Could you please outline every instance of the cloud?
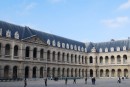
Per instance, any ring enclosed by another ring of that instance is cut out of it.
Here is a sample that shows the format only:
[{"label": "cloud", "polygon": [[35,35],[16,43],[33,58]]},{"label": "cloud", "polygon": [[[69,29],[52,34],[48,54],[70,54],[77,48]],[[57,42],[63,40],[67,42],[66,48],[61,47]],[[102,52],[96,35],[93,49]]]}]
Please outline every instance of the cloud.
[{"label": "cloud", "polygon": [[130,7],[130,0],[127,1],[127,2],[120,5],[119,8],[120,9],[129,9]]},{"label": "cloud", "polygon": [[105,25],[105,26],[113,28],[117,28],[127,24],[129,22],[129,18],[126,16],[121,16],[123,17],[118,17],[114,19],[109,19],[100,21]]},{"label": "cloud", "polygon": [[26,11],[33,9],[37,4],[33,2],[31,3],[29,3],[29,4],[25,6],[25,10],[28,10]]}]

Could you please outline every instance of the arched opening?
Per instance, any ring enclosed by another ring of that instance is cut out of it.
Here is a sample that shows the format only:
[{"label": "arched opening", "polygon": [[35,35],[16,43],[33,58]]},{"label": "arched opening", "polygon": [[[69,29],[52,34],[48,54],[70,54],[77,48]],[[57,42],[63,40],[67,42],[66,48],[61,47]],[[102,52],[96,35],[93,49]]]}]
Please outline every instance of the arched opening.
[{"label": "arched opening", "polygon": [[115,64],[115,60],[114,56],[111,56],[111,64]]},{"label": "arched opening", "polygon": [[42,48],[40,51],[40,59],[43,60],[44,56],[44,50]]},{"label": "arched opening", "polygon": [[73,54],[71,54],[71,63],[73,63]]},{"label": "arched opening", "polygon": [[43,78],[43,67],[41,67],[40,70],[40,78]]},{"label": "arched opening", "polygon": [[64,60],[65,56],[65,53],[63,53],[62,56],[62,62],[65,62],[65,58]]},{"label": "arched opening", "polygon": [[8,44],[6,44],[5,49],[5,55],[10,55],[10,45]]},{"label": "arched opening", "polygon": [[79,57],[79,64],[81,64],[80,54]]},{"label": "arched opening", "polygon": [[77,77],[77,69],[75,69],[75,77]]},{"label": "arched opening", "polygon": [[81,77],[81,69],[79,69],[79,77]]},{"label": "arched opening", "polygon": [[34,48],[33,51],[33,58],[37,58],[37,48]]},{"label": "arched opening", "polygon": [[82,77],[84,77],[84,69],[82,69]]},{"label": "arched opening", "polygon": [[73,67],[71,70],[71,77],[73,77]]},{"label": "arched opening", "polygon": [[62,77],[65,77],[65,68],[63,68],[62,71]]},{"label": "arched opening", "polygon": [[36,74],[37,68],[35,67],[33,67],[33,76],[31,77],[36,78]]},{"label": "arched opening", "polygon": [[47,77],[50,77],[50,67],[48,67],[47,70]]},{"label": "arched opening", "polygon": [[117,64],[121,64],[121,58],[119,54],[117,57]]},{"label": "arched opening", "polygon": [[69,77],[69,67],[67,70],[67,77]]},{"label": "arched opening", "polygon": [[106,77],[109,77],[109,71],[110,70],[106,69]]},{"label": "arched opening", "polygon": [[59,63],[60,61],[60,53],[59,51],[57,56],[58,58],[57,59]]},{"label": "arched opening", "polygon": [[58,68],[58,74],[57,72],[58,75],[56,76],[61,77],[60,68]]},{"label": "arched opening", "polygon": [[85,75],[87,78],[87,70],[86,68]]},{"label": "arched opening", "polygon": [[103,69],[101,69],[100,72],[100,77],[103,77]]},{"label": "arched opening", "polygon": [[17,77],[17,66],[14,66],[13,69],[13,78],[16,79]]},{"label": "arched opening", "polygon": [[29,78],[29,67],[27,65],[25,68],[25,78]]},{"label": "arched opening", "polygon": [[56,59],[55,58],[55,51],[53,51],[52,56],[52,61],[56,62],[55,61]]},{"label": "arched opening", "polygon": [[9,78],[9,66],[5,66],[4,69],[4,78]]},{"label": "arched opening", "polygon": [[55,77],[55,70],[57,69],[53,68],[52,71],[52,76]]},{"label": "arched opening", "polygon": [[14,47],[14,56],[18,56],[18,46],[16,44]]},{"label": "arched opening", "polygon": [[30,47],[26,47],[25,53],[25,57],[29,57],[30,53],[29,50],[30,52]]},{"label": "arched opening", "polygon": [[93,71],[94,70],[90,69],[90,77],[93,77]]},{"label": "arched opening", "polygon": [[103,64],[103,57],[101,55],[100,60],[100,64]]},{"label": "arched opening", "polygon": [[93,57],[91,55],[89,58],[89,63],[93,63]]},{"label": "arched opening", "polygon": [[84,56],[82,56],[82,64],[84,64]]},{"label": "arched opening", "polygon": [[69,63],[69,54],[67,54],[67,63]]},{"label": "arched opening", "polygon": [[127,55],[123,55],[123,64],[127,64]]},{"label": "arched opening", "polygon": [[47,61],[50,61],[50,50],[48,50],[47,53]]},{"label": "arched opening", "polygon": [[113,68],[111,72],[111,77],[115,77],[115,70]]},{"label": "arched opening", "polygon": [[128,69],[124,69],[124,77],[128,77]]},{"label": "arched opening", "polygon": [[121,69],[118,69],[117,72],[117,76],[119,77],[123,76],[122,75]]},{"label": "arched opening", "polygon": [[109,59],[108,56],[105,56],[105,64],[108,64]]},{"label": "arched opening", "polygon": [[75,55],[75,63],[77,63],[77,55]]}]

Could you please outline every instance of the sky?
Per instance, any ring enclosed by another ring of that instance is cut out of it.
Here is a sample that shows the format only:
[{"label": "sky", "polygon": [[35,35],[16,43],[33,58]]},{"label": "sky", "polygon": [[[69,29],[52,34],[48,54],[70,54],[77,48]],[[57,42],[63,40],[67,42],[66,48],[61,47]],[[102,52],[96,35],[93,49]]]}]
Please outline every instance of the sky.
[{"label": "sky", "polygon": [[118,40],[127,39],[130,35],[130,0],[1,0],[0,5],[0,20],[22,26],[27,26],[33,29],[34,29],[45,32],[60,36],[71,39],[83,42],[104,42],[109,41],[112,39]]}]

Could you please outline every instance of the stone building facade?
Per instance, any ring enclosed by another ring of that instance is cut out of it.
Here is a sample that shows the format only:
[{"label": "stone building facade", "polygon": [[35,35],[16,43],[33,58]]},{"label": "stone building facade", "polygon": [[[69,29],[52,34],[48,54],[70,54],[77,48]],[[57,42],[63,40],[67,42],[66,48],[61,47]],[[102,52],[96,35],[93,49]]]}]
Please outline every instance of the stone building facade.
[{"label": "stone building facade", "polygon": [[130,75],[130,39],[114,41],[114,40],[107,42],[95,43],[89,42],[91,43],[85,43],[73,40],[58,36],[39,31],[32,29],[28,27],[23,27],[5,22],[4,21],[0,21],[0,78],[34,78],[55,77],[78,77],[76,78],[89,77],[110,78],[112,78],[120,76],[129,77]]}]

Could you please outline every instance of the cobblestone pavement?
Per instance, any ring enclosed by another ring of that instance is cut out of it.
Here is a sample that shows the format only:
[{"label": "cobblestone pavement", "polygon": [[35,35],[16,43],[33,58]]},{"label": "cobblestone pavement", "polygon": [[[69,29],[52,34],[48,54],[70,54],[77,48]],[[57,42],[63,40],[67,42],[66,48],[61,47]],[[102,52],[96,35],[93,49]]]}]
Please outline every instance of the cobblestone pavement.
[{"label": "cobblestone pavement", "polygon": [[[130,79],[126,79],[119,84],[118,82],[117,84],[117,79],[96,79],[96,84],[94,85],[91,84],[91,79],[88,79],[87,83],[86,85],[84,79],[79,79],[75,81],[78,83],[74,84],[73,85],[73,80],[68,80],[68,84],[66,85],[65,86],[65,81],[63,80],[53,81],[55,80],[48,80],[48,86],[46,87],[130,87]],[[24,81],[15,82],[17,81],[13,82],[0,82],[0,87],[24,87]],[[31,81],[27,81],[28,85],[27,83],[27,87],[45,87],[44,82],[44,80],[35,80]]]}]

